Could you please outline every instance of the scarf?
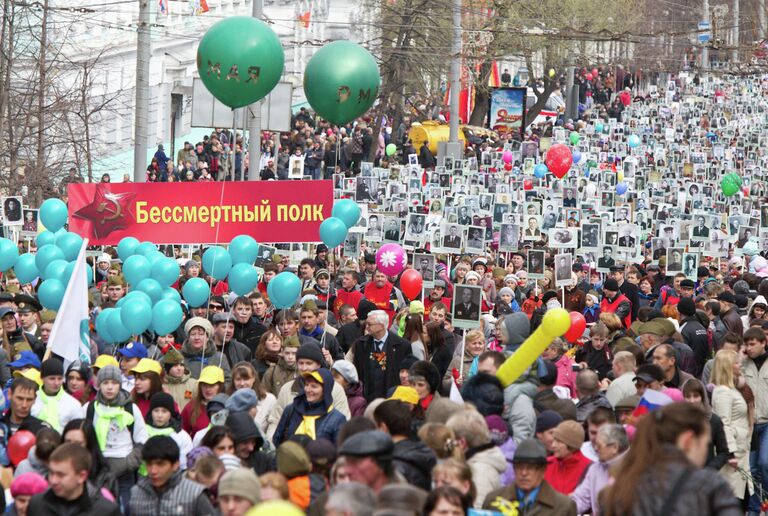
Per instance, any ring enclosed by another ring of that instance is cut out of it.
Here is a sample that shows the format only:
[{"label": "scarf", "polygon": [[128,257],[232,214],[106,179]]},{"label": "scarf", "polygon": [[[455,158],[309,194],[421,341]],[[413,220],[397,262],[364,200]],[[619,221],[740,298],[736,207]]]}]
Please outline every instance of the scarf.
[{"label": "scarf", "polygon": [[466,378],[472,377],[472,376],[476,375],[478,371],[479,355],[473,358],[468,374],[467,373]]},{"label": "scarf", "polygon": [[[149,438],[156,436],[171,436],[174,432],[174,428],[170,427],[170,426],[162,428],[157,428],[148,424],[145,427]],[[147,474],[146,464],[143,461],[139,468],[138,473],[142,476],[146,476]]]},{"label": "scarf", "polygon": [[587,315],[588,314],[594,317],[596,312],[599,307],[597,304],[594,304],[590,307],[585,307],[583,314],[583,315]]},{"label": "scarf", "polygon": [[310,332],[307,331],[303,328],[300,329],[299,333],[302,335],[311,337],[319,341],[322,337],[323,333],[324,333],[322,328],[318,325]]},{"label": "scarf", "polygon": [[109,401],[104,398],[101,392],[98,393],[96,399],[93,403],[95,416],[94,421],[94,426],[98,442],[101,450],[104,451],[106,447],[108,434],[113,421],[117,426],[117,430],[123,430],[134,423],[134,419],[133,415],[125,410],[125,405],[130,401],[130,395],[125,391],[121,390],[114,400]]},{"label": "scarf", "polygon": [[46,394],[42,388],[41,388],[38,393],[43,406],[41,410],[37,415],[38,419],[46,422],[57,431],[60,432],[62,428],[60,423],[58,405],[64,394],[64,389],[60,388],[57,394],[50,396]]}]

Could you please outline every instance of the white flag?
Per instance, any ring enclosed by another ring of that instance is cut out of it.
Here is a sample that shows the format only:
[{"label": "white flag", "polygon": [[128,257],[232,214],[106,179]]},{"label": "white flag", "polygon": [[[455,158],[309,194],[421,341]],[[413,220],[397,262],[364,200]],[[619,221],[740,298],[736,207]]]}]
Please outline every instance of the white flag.
[{"label": "white flag", "polygon": [[58,311],[50,334],[48,346],[51,351],[64,358],[66,364],[79,360],[83,363],[89,364],[91,348],[89,336],[88,295],[88,283],[85,259],[85,251],[89,241],[85,238],[77,257],[72,275],[67,285],[61,306]]},{"label": "white flag", "polygon": [[463,404],[464,402],[463,398],[460,393],[460,391],[456,383],[455,379],[452,378],[452,382],[449,395],[449,399],[454,402]]}]

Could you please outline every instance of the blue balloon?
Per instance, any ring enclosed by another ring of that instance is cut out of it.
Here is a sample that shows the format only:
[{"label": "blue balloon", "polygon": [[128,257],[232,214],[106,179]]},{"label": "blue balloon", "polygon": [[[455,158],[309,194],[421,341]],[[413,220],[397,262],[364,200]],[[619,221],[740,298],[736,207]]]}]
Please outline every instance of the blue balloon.
[{"label": "blue balloon", "polygon": [[131,300],[137,300],[143,303],[151,305],[153,304],[151,299],[149,295],[142,291],[138,290],[132,290],[122,298],[121,297],[121,301],[126,300],[124,301]]},{"label": "blue balloon", "polygon": [[572,159],[574,164],[579,162],[580,161],[582,157],[581,153],[577,150],[574,150],[572,153]]},{"label": "blue balloon", "polygon": [[96,318],[95,324],[96,330],[100,338],[107,342],[107,343],[111,343],[115,341],[109,332],[108,324],[108,320],[112,312],[117,310],[114,308],[106,308],[100,312]]},{"label": "blue balloon", "polygon": [[274,306],[279,309],[288,308],[292,306],[297,300],[301,292],[301,282],[297,276],[289,272],[282,272],[273,278],[268,284],[267,288],[268,296]]},{"label": "blue balloon", "polygon": [[20,256],[14,267],[14,271],[21,284],[31,283],[39,274],[36,264],[36,255],[29,253],[25,253]]},{"label": "blue balloon", "polygon": [[38,290],[38,297],[41,304],[46,308],[55,311],[59,309],[65,293],[65,285],[60,281],[56,279],[48,279],[41,284]]},{"label": "blue balloon", "polygon": [[6,271],[14,266],[19,257],[18,246],[11,240],[4,238],[0,238],[0,271]]},{"label": "blue balloon", "polygon": [[163,299],[155,304],[152,310],[152,327],[157,335],[166,335],[176,330],[183,320],[183,312],[179,303],[168,299]]},{"label": "blue balloon", "polygon": [[64,254],[64,256],[67,261],[71,261],[76,259],[78,255],[84,239],[77,234],[72,232],[67,232],[59,236],[57,236],[55,244]]},{"label": "blue balloon", "polygon": [[37,247],[40,248],[46,245],[51,244],[55,244],[56,238],[56,234],[50,231],[46,230],[37,235],[36,240]]},{"label": "blue balloon", "polygon": [[232,266],[232,259],[226,249],[220,246],[212,246],[205,251],[202,258],[202,262],[203,270],[209,275],[218,280],[224,280],[227,276]]},{"label": "blue balloon", "polygon": [[120,309],[120,316],[122,324],[133,334],[140,334],[148,329],[152,321],[152,306],[135,298],[126,301]]},{"label": "blue balloon", "polygon": [[627,192],[628,186],[625,182],[621,182],[616,185],[616,193],[619,195],[623,195]]},{"label": "blue balloon", "polygon": [[150,298],[153,304],[160,300],[162,297],[163,288],[161,284],[155,280],[151,278],[144,279],[136,285],[136,289],[147,294]]},{"label": "blue balloon", "polygon": [[121,239],[118,244],[117,249],[118,255],[121,260],[124,261],[129,257],[135,254],[136,250],[140,243],[138,239],[129,236]]},{"label": "blue balloon", "polygon": [[319,231],[320,238],[324,244],[330,248],[334,248],[342,244],[346,238],[348,232],[348,228],[342,220],[334,216],[323,221],[320,226]]},{"label": "blue balloon", "polygon": [[169,287],[179,279],[180,269],[179,264],[173,259],[168,257],[164,257],[156,261],[151,267],[151,277],[159,282],[164,287]]},{"label": "blue balloon", "polygon": [[157,251],[157,248],[154,243],[146,241],[140,243],[136,248],[134,254],[145,255],[152,252]]},{"label": "blue balloon", "polygon": [[59,248],[54,245],[49,244],[40,248],[39,248],[35,256],[35,264],[38,271],[45,271],[46,267],[54,260],[64,259],[64,254]]},{"label": "blue balloon", "polygon": [[[72,276],[77,261],[72,261],[68,262],[63,272],[61,280],[66,284],[68,283]],[[90,284],[92,276],[89,276],[90,268],[86,268],[86,279],[89,285]]]},{"label": "blue balloon", "polygon": [[210,287],[208,283],[201,278],[191,278],[185,282],[182,288],[182,293],[184,298],[191,307],[199,307],[207,303],[210,293]]},{"label": "blue balloon", "polygon": [[548,169],[545,163],[538,163],[534,168],[534,176],[537,178],[544,178],[548,172]]},{"label": "blue balloon", "polygon": [[233,266],[228,277],[228,285],[237,295],[242,296],[246,295],[252,291],[257,286],[259,279],[258,273],[253,265],[246,263],[240,263]]},{"label": "blue balloon", "polygon": [[169,299],[179,303],[181,302],[181,296],[178,291],[174,288],[169,287],[164,289],[162,295],[162,299]]},{"label": "blue balloon", "polygon": [[121,313],[122,308],[118,308],[113,312],[111,312],[108,318],[107,323],[108,332],[113,338],[113,342],[118,342],[118,343],[126,341],[130,339],[132,335],[131,331],[123,325]]},{"label": "blue balloon", "polygon": [[67,205],[61,200],[56,198],[52,198],[44,201],[40,207],[39,216],[44,226],[49,230],[55,232],[62,228],[67,223]]},{"label": "blue balloon", "polygon": [[252,265],[256,260],[258,253],[258,244],[255,239],[247,235],[238,235],[231,242],[228,250],[233,264],[246,263]]},{"label": "blue balloon", "polygon": [[639,146],[641,142],[639,136],[633,134],[629,136],[628,140],[628,144],[630,148],[635,148]]},{"label": "blue balloon", "polygon": [[126,259],[123,264],[122,271],[125,278],[130,285],[135,287],[144,279],[150,278],[152,270],[149,260],[141,255],[133,255]]},{"label": "blue balloon", "polygon": [[151,266],[155,266],[154,265],[157,261],[162,260],[168,258],[165,254],[159,251],[154,251],[156,252],[151,252],[144,255],[144,256],[149,262]]},{"label": "blue balloon", "polygon": [[42,275],[42,276],[46,281],[50,279],[55,279],[60,281],[66,285],[68,282],[69,278],[66,274],[66,271],[69,264],[66,260],[53,260],[46,268]]},{"label": "blue balloon", "polygon": [[[356,202],[351,199],[341,199],[334,204],[332,211],[332,216],[341,220],[348,229],[356,225],[360,219],[361,211]],[[336,247],[334,246],[329,246],[330,247]]]}]

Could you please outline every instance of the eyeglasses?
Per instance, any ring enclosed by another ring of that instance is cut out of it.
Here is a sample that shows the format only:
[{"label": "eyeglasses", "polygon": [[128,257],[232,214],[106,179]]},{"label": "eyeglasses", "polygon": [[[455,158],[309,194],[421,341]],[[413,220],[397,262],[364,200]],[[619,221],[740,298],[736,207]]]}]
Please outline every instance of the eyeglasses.
[{"label": "eyeglasses", "polygon": [[209,304],[208,306],[209,310],[222,310],[224,309],[223,305],[213,304]]}]

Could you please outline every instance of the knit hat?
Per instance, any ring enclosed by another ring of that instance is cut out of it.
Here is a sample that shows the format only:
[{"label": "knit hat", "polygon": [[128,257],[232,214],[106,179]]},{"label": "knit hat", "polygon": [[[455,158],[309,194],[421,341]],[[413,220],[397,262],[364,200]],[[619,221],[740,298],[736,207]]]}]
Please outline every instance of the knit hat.
[{"label": "knit hat", "polygon": [[157,392],[151,396],[150,401],[150,414],[156,408],[165,408],[171,413],[171,417],[179,418],[179,415],[175,407],[175,402],[172,396],[165,392]]},{"label": "knit hat", "polygon": [[359,382],[358,374],[356,369],[352,363],[346,360],[338,360],[333,363],[332,367],[332,371],[338,372],[347,382],[351,384],[355,384]]},{"label": "knit hat", "polygon": [[511,288],[507,287],[504,287],[499,290],[499,297],[506,295],[508,295],[514,298],[514,292]]},{"label": "knit hat", "polygon": [[546,431],[556,427],[563,421],[562,416],[556,411],[547,409],[541,412],[537,418],[536,423],[535,432],[538,433]]},{"label": "knit hat", "polygon": [[479,282],[481,278],[480,274],[474,271],[470,271],[464,276],[467,281],[473,278],[477,281]]},{"label": "knit hat", "polygon": [[521,312],[516,312],[516,313],[505,315],[503,319],[504,329],[508,338],[506,345],[512,348],[515,348],[522,344],[530,335],[530,321],[527,315]]},{"label": "knit hat", "polygon": [[501,446],[508,440],[509,434],[507,424],[499,414],[487,415],[485,419],[490,433],[492,443],[497,446]]},{"label": "knit hat", "polygon": [[225,407],[229,412],[231,414],[239,412],[246,412],[258,405],[258,399],[255,391],[250,388],[243,388],[235,390],[226,402]]},{"label": "knit hat", "polygon": [[210,321],[202,317],[191,317],[186,323],[184,327],[185,332],[187,336],[194,327],[201,327],[206,333],[209,339],[213,334],[213,327]]},{"label": "knit hat", "polygon": [[121,375],[119,368],[111,365],[107,365],[99,370],[97,377],[97,385],[99,385],[103,382],[107,380],[112,380],[121,383],[122,380]]},{"label": "knit hat", "polygon": [[478,373],[467,379],[461,389],[461,395],[465,402],[473,403],[481,415],[486,416],[494,414],[501,415],[504,407],[504,390],[502,385],[497,377],[486,373]]},{"label": "knit hat", "polygon": [[696,307],[693,299],[689,298],[682,298],[678,303],[677,307],[680,314],[688,316],[693,316],[696,312]]},{"label": "knit hat", "polygon": [[196,461],[203,457],[210,455],[214,455],[213,451],[209,448],[204,446],[198,446],[189,451],[186,456],[187,462],[187,468],[190,469],[194,468]]},{"label": "knit hat", "polygon": [[26,472],[28,473],[23,473],[13,479],[10,488],[11,493],[13,497],[26,496],[33,496],[45,492],[48,488],[48,483],[42,476],[34,472]]},{"label": "knit hat", "polygon": [[325,361],[321,351],[318,345],[312,343],[308,343],[300,346],[296,354],[296,360],[305,359],[311,360],[317,363],[321,366],[325,364]]},{"label": "knit hat", "polygon": [[92,372],[88,365],[78,360],[71,363],[66,371],[67,375],[72,371],[76,371],[86,382],[90,381],[92,376]]},{"label": "knit hat", "polygon": [[516,274],[509,274],[505,276],[504,277],[504,283],[506,283],[511,281],[515,283],[516,283],[520,280],[519,279]]},{"label": "knit hat", "polygon": [[62,361],[56,358],[50,358],[42,362],[41,367],[41,377],[44,378],[48,376],[63,376],[64,370]]},{"label": "knit hat", "polygon": [[418,361],[418,359],[412,355],[409,355],[404,358],[401,361],[398,365],[398,371],[404,370],[409,370],[412,365],[416,362]]},{"label": "knit hat", "polygon": [[238,469],[242,468],[242,460],[238,457],[232,454],[223,454],[219,456],[219,458],[223,464],[226,472],[230,471],[234,471]]},{"label": "knit hat", "polygon": [[426,380],[429,385],[431,393],[435,393],[440,385],[440,375],[439,371],[435,365],[429,362],[421,360],[414,363],[409,370],[409,376],[416,378],[422,378]]},{"label": "knit hat", "polygon": [[310,473],[312,464],[308,453],[301,445],[296,442],[288,440],[282,443],[277,449],[276,455],[277,471],[285,476],[289,479],[300,476],[306,475]]},{"label": "knit hat", "polygon": [[260,491],[261,487],[259,479],[253,469],[249,468],[239,467],[239,468],[227,471],[220,479],[218,485],[218,496],[231,495],[237,496],[247,500],[254,505],[260,503]]},{"label": "knit hat", "polygon": [[616,280],[612,278],[609,278],[604,281],[603,285],[603,289],[615,292],[619,292],[619,286],[617,280]]},{"label": "knit hat", "polygon": [[576,421],[568,420],[560,423],[555,429],[553,433],[553,437],[570,448],[576,450],[580,449],[585,440],[585,434],[583,426]]}]

